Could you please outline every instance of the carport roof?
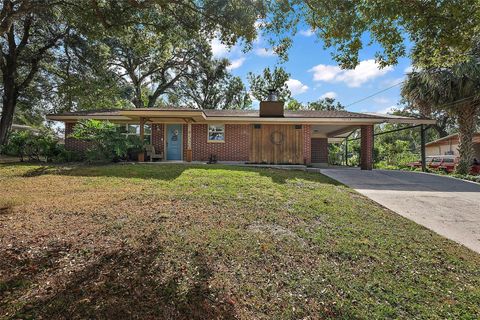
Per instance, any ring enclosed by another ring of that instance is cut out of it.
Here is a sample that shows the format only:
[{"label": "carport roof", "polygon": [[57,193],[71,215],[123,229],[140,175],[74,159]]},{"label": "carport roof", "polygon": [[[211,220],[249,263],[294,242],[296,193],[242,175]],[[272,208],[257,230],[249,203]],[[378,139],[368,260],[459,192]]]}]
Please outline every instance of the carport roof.
[{"label": "carport roof", "polygon": [[330,123],[328,122],[341,123],[356,124],[360,123],[369,124],[388,122],[395,123],[401,123],[430,124],[435,122],[431,119],[394,116],[383,114],[361,113],[346,111],[314,111],[306,110],[296,111],[284,110],[284,117],[260,117],[259,110],[205,110],[185,108],[139,108],[135,109],[114,109],[92,110],[60,113],[47,115],[47,119],[61,121],[75,121],[83,119],[93,119],[119,121],[137,121],[142,118],[152,122],[161,122],[162,119],[172,121],[176,121],[180,120],[185,121],[200,122],[217,121],[240,122],[265,122],[284,123],[288,122],[301,123]]}]

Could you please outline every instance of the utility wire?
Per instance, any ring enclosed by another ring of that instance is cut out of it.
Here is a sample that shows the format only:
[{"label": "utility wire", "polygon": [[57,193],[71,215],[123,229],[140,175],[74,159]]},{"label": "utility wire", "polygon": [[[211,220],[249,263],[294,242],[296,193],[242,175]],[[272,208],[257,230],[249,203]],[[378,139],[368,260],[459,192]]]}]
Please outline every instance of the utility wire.
[{"label": "utility wire", "polygon": [[[359,100],[353,102],[345,106],[348,107],[349,107],[355,104],[362,102],[371,98],[377,95],[393,88],[404,83],[407,80],[403,80],[393,85],[383,89],[368,96]],[[477,95],[474,95],[464,98],[451,102],[441,105],[442,107],[452,105],[459,102],[470,99],[475,97]],[[415,74],[414,76],[419,76],[419,74]],[[407,75],[409,74],[404,74]]]},{"label": "utility wire", "polygon": [[391,86],[381,90],[364,98],[361,99],[347,105],[346,107],[348,107],[358,103],[362,102],[371,98],[377,95],[395,87],[403,83],[405,81],[401,81],[401,82],[395,84]]},{"label": "utility wire", "polygon": [[[385,88],[366,97],[349,104],[346,107],[362,102],[371,98],[377,95],[393,88],[404,83],[407,80],[403,80],[389,87]],[[411,73],[407,73],[403,75],[406,76],[411,76],[415,77],[421,75],[418,73],[412,75]]]}]

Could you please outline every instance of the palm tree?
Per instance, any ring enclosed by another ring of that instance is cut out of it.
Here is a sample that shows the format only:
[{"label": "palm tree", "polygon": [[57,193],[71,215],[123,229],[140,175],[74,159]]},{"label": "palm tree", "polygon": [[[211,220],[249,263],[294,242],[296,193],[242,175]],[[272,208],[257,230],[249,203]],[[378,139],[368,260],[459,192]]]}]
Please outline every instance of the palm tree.
[{"label": "palm tree", "polygon": [[426,69],[410,73],[407,78],[402,87],[402,96],[410,103],[412,107],[418,110],[424,115],[428,115],[435,111],[444,111],[456,118],[459,131],[459,145],[460,161],[456,172],[463,174],[467,174],[473,159],[473,135],[476,130],[477,119],[480,112],[480,60],[473,57],[470,61],[455,65],[449,68],[444,68]]}]

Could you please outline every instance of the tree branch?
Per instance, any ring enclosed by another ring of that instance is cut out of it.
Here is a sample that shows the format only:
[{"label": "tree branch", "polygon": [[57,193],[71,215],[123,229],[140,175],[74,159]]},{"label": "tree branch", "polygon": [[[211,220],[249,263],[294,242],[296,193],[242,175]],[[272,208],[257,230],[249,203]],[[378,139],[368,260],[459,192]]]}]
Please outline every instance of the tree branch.
[{"label": "tree branch", "polygon": [[39,69],[39,64],[44,54],[50,49],[56,45],[58,41],[68,33],[69,29],[68,27],[64,32],[60,33],[55,36],[44,46],[39,49],[34,56],[31,61],[31,67],[29,72],[25,79],[19,84],[16,88],[17,93],[24,90],[30,83]]},{"label": "tree branch", "polygon": [[23,34],[20,42],[17,48],[17,55],[23,50],[27,43],[30,36],[30,29],[33,21],[33,17],[31,16],[30,16],[25,19],[24,24]]}]

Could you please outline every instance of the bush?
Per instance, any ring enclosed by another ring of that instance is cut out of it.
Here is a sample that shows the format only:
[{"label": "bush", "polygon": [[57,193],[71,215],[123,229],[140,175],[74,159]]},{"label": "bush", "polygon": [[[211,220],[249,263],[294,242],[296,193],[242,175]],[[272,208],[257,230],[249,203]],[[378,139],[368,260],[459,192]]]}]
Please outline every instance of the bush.
[{"label": "bush", "polygon": [[127,159],[129,153],[138,153],[142,151],[144,147],[143,143],[138,136],[130,136],[127,138],[121,133],[113,123],[107,121],[103,121],[88,119],[90,120],[81,121],[75,126],[71,137],[81,140],[90,142],[93,145],[87,150],[86,155],[88,161],[99,161],[116,162]]},{"label": "bush", "polygon": [[58,154],[54,157],[52,161],[57,163],[76,162],[83,161],[84,157],[81,153],[73,151],[68,150],[67,151],[63,145],[58,145]]},{"label": "bush", "polygon": [[55,136],[51,130],[47,129],[42,129],[38,134],[30,131],[26,131],[12,132],[9,137],[7,145],[2,149],[2,153],[13,156],[19,157],[21,161],[29,160],[34,161],[41,161],[43,160],[48,162],[52,161],[61,153],[61,149]]}]

